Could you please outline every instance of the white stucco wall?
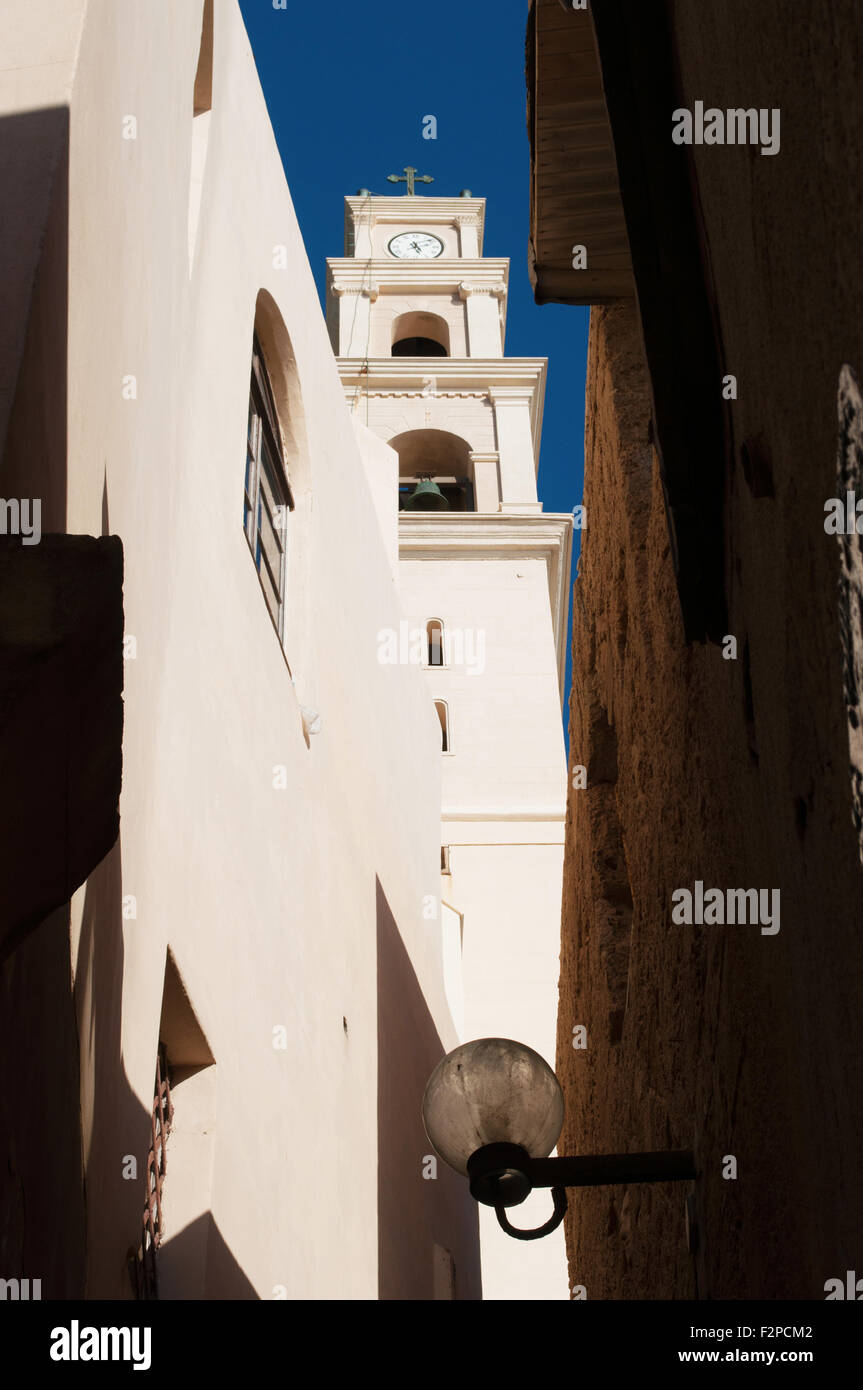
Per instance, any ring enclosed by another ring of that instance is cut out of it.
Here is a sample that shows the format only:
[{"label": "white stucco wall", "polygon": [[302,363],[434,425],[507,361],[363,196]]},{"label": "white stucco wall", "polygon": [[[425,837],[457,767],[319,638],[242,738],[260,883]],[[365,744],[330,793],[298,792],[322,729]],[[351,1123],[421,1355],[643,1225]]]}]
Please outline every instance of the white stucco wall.
[{"label": "white stucco wall", "polygon": [[39,4],[23,6],[4,0],[0,5],[0,111],[3,122],[3,234],[0,240],[0,282],[4,288],[0,322],[0,450],[4,445],[31,303],[31,296],[57,171],[64,157],[67,105],[72,85],[87,0],[40,0]]},{"label": "white stucco wall", "polygon": [[[150,1109],[166,948],[170,946],[216,1061],[215,1133],[208,1205],[221,1238],[258,1298],[282,1286],[290,1298],[375,1298],[378,1290],[378,1020],[379,880],[442,1045],[456,1042],[444,993],[440,923],[422,917],[423,900],[439,892],[440,732],[419,671],[377,663],[377,632],[401,619],[391,557],[340,385],[240,13],[234,0],[216,0],[213,97],[191,275],[189,249],[192,95],[203,6],[89,0],[71,102],[69,253],[68,530],[119,534],[124,541],[126,630],[138,646],[126,669],[122,830],[114,868],[138,915],[119,923],[117,897],[103,901],[104,874],[83,887],[73,900],[72,947],[81,1030],[82,1102],[90,1209],[90,1288],[102,1296],[128,1297],[124,1250],[136,1235],[142,1193],[120,1179],[121,1155],[141,1150],[141,1134],[111,1128],[126,1090],[143,1113]],[[305,438],[293,463],[297,508],[291,518],[287,637],[284,653],[268,614],[243,530],[242,489],[253,324],[258,292],[266,290],[291,337]],[[119,991],[121,1068],[109,1058],[94,981],[106,933],[123,930],[115,988]],[[177,1237],[179,1191],[171,1192],[170,1163],[166,1189],[167,1237]],[[319,711],[323,730],[305,742],[299,706]],[[422,1152],[417,1153],[416,1206],[432,1200],[418,1178]],[[121,138],[129,114],[137,120],[137,139]],[[273,1028],[286,1028],[287,1047],[273,1049]],[[137,399],[122,397],[127,376],[136,377]],[[287,789],[273,788],[275,766],[284,767]],[[456,1220],[449,1245],[469,1237]]]},{"label": "white stucco wall", "polygon": [[[532,1047],[555,1069],[560,937],[559,928],[564,829],[563,818],[555,821],[444,822],[443,836],[450,846],[451,894],[463,915],[464,1038],[511,1037]],[[481,1209],[480,1222],[483,1263],[483,1295],[484,1299],[559,1300],[568,1298],[568,1275],[563,1228],[536,1242],[517,1242],[500,1229],[493,1211]],[[541,1225],[551,1214],[550,1192],[539,1190],[508,1214],[513,1225],[527,1229]]]},{"label": "white stucco wall", "polygon": [[[143,1186],[122,1176],[127,1154],[145,1163],[166,958],[169,949],[198,1025],[208,1063],[176,1087],[177,1123],[165,1187],[165,1296],[336,1298],[448,1297],[454,1266],[456,1296],[476,1296],[476,1211],[461,1180],[422,1181],[421,1086],[442,1050],[482,1031],[518,1036],[552,1058],[565,766],[558,699],[569,558],[560,517],[532,530],[544,363],[502,357],[508,262],[482,258],[483,199],[385,200],[374,228],[357,231],[357,256],[331,262],[330,330],[336,346],[350,333],[353,362],[335,363],[236,0],[216,0],[212,111],[191,117],[203,0],[79,0],[46,41],[57,0],[35,0],[4,80],[8,112],[48,109],[41,163],[17,210],[18,240],[9,242],[17,319],[0,339],[1,388],[11,392],[49,205],[56,305],[31,324],[30,396],[37,399],[39,354],[47,327],[65,372],[66,454],[56,524],[74,533],[120,535],[125,555],[126,682],[121,840],[72,900],[70,946],[79,1039],[90,1297],[129,1297],[126,1251],[138,1241]],[[256,309],[286,445],[292,493],[284,644],[271,623],[242,527],[250,360]],[[396,513],[397,457],[387,441],[423,427],[455,433],[462,467],[473,452],[485,508],[479,528],[411,552]],[[380,635],[434,616],[483,640],[482,673],[380,663]],[[557,1297],[555,1247],[519,1245],[484,1234],[488,1297]],[[449,327],[451,359],[407,370],[389,355],[395,316],[420,310],[443,314]],[[446,243],[446,254],[421,274],[386,255],[385,240],[426,212]],[[447,699],[452,715],[453,750],[443,757],[434,696]],[[364,397],[346,376],[371,351]],[[321,731],[305,737],[301,709],[320,715]],[[452,845],[452,873],[441,876],[440,844]]]},{"label": "white stucco wall", "polygon": [[358,446],[393,577],[394,584],[398,586],[398,454],[359,420],[355,408],[352,413],[352,421]]},{"label": "white stucco wall", "polygon": [[[451,874],[446,881],[447,900],[461,916],[461,962],[464,1040],[492,1036],[511,1037],[536,1049],[554,1069],[558,990],[566,770],[546,562],[542,559],[493,557],[452,558],[441,539],[441,559],[401,557],[402,595],[411,628],[423,628],[430,617],[441,618],[454,642],[454,665],[425,670],[429,698],[447,701],[452,752],[443,756],[442,842],[448,846]],[[537,1242],[517,1242],[500,1230],[493,1212],[482,1209],[480,1215],[484,1299],[557,1300],[569,1297],[563,1229]],[[550,1214],[550,1194],[538,1191],[510,1215],[513,1224],[527,1228],[542,1224]]]},{"label": "white stucco wall", "polygon": [[[445,320],[449,333],[450,357],[467,357],[467,321],[464,303],[454,294],[442,302],[440,296],[417,293],[401,294],[383,292],[374,307],[369,352],[370,357],[379,358],[391,356],[395,326],[402,315],[430,313]],[[350,352],[346,351],[345,355],[352,355],[356,350],[355,345]]]},{"label": "white stucco wall", "polygon": [[426,673],[433,697],[447,700],[451,709],[453,757],[443,759],[443,814],[473,812],[557,814],[565,804],[565,759],[545,561],[528,558],[483,557],[460,560],[444,552],[439,560],[401,558],[402,602],[412,624],[420,627],[431,617],[442,618],[456,643],[462,634],[463,660]]}]

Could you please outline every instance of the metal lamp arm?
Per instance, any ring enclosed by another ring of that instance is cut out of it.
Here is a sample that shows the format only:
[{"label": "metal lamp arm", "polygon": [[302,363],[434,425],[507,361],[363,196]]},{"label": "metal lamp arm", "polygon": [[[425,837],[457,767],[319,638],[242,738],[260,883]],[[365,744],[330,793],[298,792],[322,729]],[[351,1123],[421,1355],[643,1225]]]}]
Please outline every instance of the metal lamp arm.
[{"label": "metal lamp arm", "polygon": [[506,1215],[506,1207],[496,1205],[495,1210],[499,1224],[508,1235],[521,1240],[531,1240],[543,1237],[555,1230],[561,1223],[567,1211],[567,1197],[565,1188],[557,1186],[552,1188],[553,1206],[553,1215],[540,1227],[528,1230],[519,1229],[511,1225]]},{"label": "metal lamp arm", "polygon": [[[496,1142],[477,1150],[467,1164],[471,1192],[477,1201],[494,1207],[499,1224],[508,1235],[521,1240],[537,1239],[549,1234],[561,1224],[567,1209],[566,1188],[644,1182],[690,1181],[696,1177],[694,1155],[688,1151],[616,1155],[564,1156],[553,1158],[533,1158],[520,1146]],[[520,1204],[533,1188],[552,1188],[553,1214],[545,1224],[533,1230],[521,1230],[511,1225],[506,1214],[507,1207]]]},{"label": "metal lamp arm", "polygon": [[696,1175],[694,1156],[690,1151],[672,1151],[666,1152],[617,1155],[597,1155],[573,1157],[529,1158],[523,1169],[532,1187],[577,1187],[621,1183],[681,1181],[694,1179]]}]

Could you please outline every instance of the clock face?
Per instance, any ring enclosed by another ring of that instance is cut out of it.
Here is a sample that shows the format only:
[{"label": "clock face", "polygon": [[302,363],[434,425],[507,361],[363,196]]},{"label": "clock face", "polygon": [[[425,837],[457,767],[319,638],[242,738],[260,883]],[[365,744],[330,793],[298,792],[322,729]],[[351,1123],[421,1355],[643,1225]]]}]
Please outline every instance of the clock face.
[{"label": "clock face", "polygon": [[442,242],[434,235],[419,231],[412,231],[398,234],[388,244],[389,251],[396,257],[404,259],[428,259],[440,256],[444,248]]}]

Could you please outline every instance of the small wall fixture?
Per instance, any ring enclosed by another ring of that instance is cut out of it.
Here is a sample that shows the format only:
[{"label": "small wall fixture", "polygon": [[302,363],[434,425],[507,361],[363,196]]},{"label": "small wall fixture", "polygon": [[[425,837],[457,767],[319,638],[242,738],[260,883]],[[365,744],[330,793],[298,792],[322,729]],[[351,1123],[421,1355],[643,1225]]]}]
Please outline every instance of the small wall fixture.
[{"label": "small wall fixture", "polygon": [[305,706],[301,706],[300,709],[302,719],[303,729],[307,737],[318,734],[321,730],[322,726],[322,716],[315,710]]},{"label": "small wall fixture", "polygon": [[[494,1207],[500,1226],[517,1239],[536,1239],[559,1227],[567,1209],[566,1188],[617,1183],[685,1181],[696,1177],[694,1158],[691,1152],[677,1152],[549,1158],[563,1126],[564,1098],[557,1077],[541,1056],[525,1045],[507,1039],[489,1038],[465,1043],[443,1058],[428,1080],[421,1111],[428,1138],[439,1156],[458,1172],[469,1178],[471,1195],[479,1202]],[[540,1228],[524,1231],[510,1225],[505,1209],[523,1202],[534,1187],[551,1187],[554,1215]]]}]

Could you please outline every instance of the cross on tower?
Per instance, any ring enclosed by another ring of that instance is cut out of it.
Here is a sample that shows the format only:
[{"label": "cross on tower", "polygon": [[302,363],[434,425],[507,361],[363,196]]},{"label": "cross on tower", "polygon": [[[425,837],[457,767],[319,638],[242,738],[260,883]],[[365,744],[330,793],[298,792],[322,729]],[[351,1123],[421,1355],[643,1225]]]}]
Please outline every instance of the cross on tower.
[{"label": "cross on tower", "polygon": [[407,186],[405,196],[414,196],[415,192],[415,182],[430,183],[435,180],[430,176],[422,175],[418,176],[415,168],[411,166],[405,166],[404,171],[404,175],[397,175],[391,174],[387,176],[388,181],[393,183],[405,181]]}]

